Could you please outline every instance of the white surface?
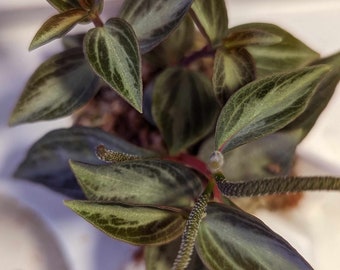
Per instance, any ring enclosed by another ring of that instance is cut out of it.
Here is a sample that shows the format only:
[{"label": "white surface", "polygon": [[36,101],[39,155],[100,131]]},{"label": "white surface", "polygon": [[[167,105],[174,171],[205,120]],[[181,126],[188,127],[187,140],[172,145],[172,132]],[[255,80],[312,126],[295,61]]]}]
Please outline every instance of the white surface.
[{"label": "white surface", "polygon": [[[130,247],[112,240],[102,234],[63,206],[62,197],[42,187],[11,179],[10,175],[23,157],[25,152],[34,141],[49,130],[70,125],[69,119],[22,126],[9,129],[6,122],[27,78],[44,58],[60,49],[57,44],[45,46],[29,54],[27,48],[31,39],[40,25],[49,15],[55,13],[53,9],[40,9],[35,14],[22,12],[22,5],[47,7],[46,0],[20,1],[0,1],[0,80],[1,84],[0,99],[0,190],[13,195],[32,208],[45,219],[58,238],[71,270],[107,270],[120,269],[129,255]],[[336,270],[340,268],[340,216],[338,209],[340,193],[313,192],[307,194],[301,204],[294,211],[271,213],[264,211],[257,214],[272,228],[283,236],[304,255],[307,260],[318,270]],[[340,50],[340,1],[294,0],[285,1],[263,0],[230,0],[228,3],[230,26],[248,22],[268,22],[277,24],[291,32],[324,56]],[[310,169],[329,174],[340,175],[340,131],[338,120],[340,113],[339,86],[332,101],[325,111],[314,129],[299,148],[299,155],[309,162]],[[15,13],[9,13],[10,8],[16,8]],[[29,267],[22,270],[35,270]],[[318,169],[314,164],[320,164]]]}]

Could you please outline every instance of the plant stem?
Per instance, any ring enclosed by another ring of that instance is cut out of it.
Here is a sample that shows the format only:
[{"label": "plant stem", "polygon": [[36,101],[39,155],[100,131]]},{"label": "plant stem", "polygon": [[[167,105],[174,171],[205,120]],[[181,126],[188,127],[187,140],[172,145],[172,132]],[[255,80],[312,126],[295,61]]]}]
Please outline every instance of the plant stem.
[{"label": "plant stem", "polygon": [[104,25],[104,24],[98,14],[91,14],[91,19],[93,23],[95,26],[96,27],[103,27]]},{"label": "plant stem", "polygon": [[192,54],[182,59],[182,60],[180,63],[181,66],[187,66],[189,65],[193,62],[201,58],[206,57],[213,57],[216,51],[216,50],[211,47],[210,45],[206,45],[201,49],[192,53]]}]

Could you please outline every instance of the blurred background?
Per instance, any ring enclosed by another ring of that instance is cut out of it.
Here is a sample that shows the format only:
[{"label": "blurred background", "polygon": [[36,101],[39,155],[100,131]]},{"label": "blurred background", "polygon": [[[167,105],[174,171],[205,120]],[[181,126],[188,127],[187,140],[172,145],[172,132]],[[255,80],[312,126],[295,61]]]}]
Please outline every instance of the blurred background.
[{"label": "blurred background", "polygon": [[[7,122],[10,114],[28,78],[43,60],[62,49],[60,43],[56,41],[28,53],[28,47],[32,38],[42,23],[56,12],[45,0],[13,0],[0,2],[0,177],[0,269],[8,269],[37,270],[42,269],[97,270],[107,270],[122,269],[131,256],[135,248],[110,239],[67,209],[62,202],[64,197],[42,187],[28,182],[13,179],[11,175],[33,142],[50,130],[71,125],[70,118],[9,128]],[[340,202],[340,192],[308,192],[295,210],[271,212],[264,210],[258,211],[257,215],[274,230],[285,238],[318,270],[340,269],[340,215],[338,209]],[[273,23],[287,30],[325,57],[340,50],[340,1],[336,0],[280,0],[226,0],[227,4],[230,26],[251,22],[264,22]],[[322,114],[315,127],[298,149],[298,175],[324,174],[340,176],[340,89],[339,85],[330,103]],[[121,1],[105,1],[104,20],[115,15]],[[76,31],[86,29],[90,26],[80,26]]]}]

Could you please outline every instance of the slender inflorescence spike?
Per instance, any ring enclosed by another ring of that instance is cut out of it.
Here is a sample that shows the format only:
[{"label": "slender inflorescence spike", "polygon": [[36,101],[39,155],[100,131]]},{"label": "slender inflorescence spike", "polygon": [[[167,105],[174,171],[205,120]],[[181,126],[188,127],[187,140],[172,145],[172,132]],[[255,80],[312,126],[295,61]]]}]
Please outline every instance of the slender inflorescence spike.
[{"label": "slender inflorescence spike", "polygon": [[172,270],[183,270],[187,267],[190,262],[193,251],[196,238],[201,220],[205,217],[207,205],[213,189],[213,184],[209,183],[205,191],[199,198],[195,204],[189,215],[188,219],[185,226],[184,233],[183,233],[180,247],[179,251],[173,265]]},{"label": "slender inflorescence spike", "polygon": [[313,177],[280,176],[276,177],[253,180],[239,182],[235,182],[227,180],[221,172],[219,172],[214,174],[214,177],[218,186],[222,193],[226,196],[233,196],[237,197],[248,196],[257,196],[261,195],[281,193],[296,192],[316,190],[340,190],[340,177],[321,176]]},{"label": "slender inflorescence spike", "polygon": [[132,155],[124,153],[118,152],[105,148],[105,146],[103,145],[98,145],[96,149],[96,154],[99,159],[106,162],[111,163],[126,161],[131,160],[135,160],[140,159],[140,157],[136,155]]}]

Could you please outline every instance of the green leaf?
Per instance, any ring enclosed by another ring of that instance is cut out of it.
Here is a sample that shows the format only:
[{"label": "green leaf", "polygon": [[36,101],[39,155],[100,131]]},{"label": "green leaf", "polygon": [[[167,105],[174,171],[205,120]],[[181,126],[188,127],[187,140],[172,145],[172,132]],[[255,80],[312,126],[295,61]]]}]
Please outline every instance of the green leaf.
[{"label": "green leaf", "polygon": [[177,238],[184,230],[186,213],[180,209],[172,208],[165,208],[149,206],[138,206],[116,203],[117,204],[110,203],[83,201],[66,201],[64,204],[80,216],[111,237],[135,245],[158,245],[167,243]]},{"label": "green leaf", "polygon": [[140,112],[142,111],[142,90],[141,67],[141,59],[136,38],[133,30],[129,24],[123,20],[118,18],[112,18],[107,21],[104,27],[97,27],[87,32],[84,40],[85,54],[94,71],[106,82],[112,87],[128,102],[137,110]]},{"label": "green leaf", "polygon": [[[146,266],[146,270],[172,270],[172,265],[176,257],[178,251],[180,247],[181,239],[179,238],[169,243],[164,245],[156,246],[146,246],[144,249],[144,257]],[[195,250],[194,250],[189,264],[186,270],[209,270],[203,264],[197,254]]]},{"label": "green leaf", "polygon": [[340,178],[338,177],[319,176],[315,177],[302,177],[288,176],[272,177],[268,178],[251,180],[247,181],[242,181],[236,182],[225,179],[224,174],[219,173],[214,176],[216,180],[218,186],[222,193],[226,196],[233,196],[237,197],[248,196],[256,196],[260,195],[281,193],[296,192],[316,190],[340,190]]},{"label": "green leaf", "polygon": [[250,32],[257,32],[262,31],[280,37],[283,41],[271,45],[261,44],[253,44],[246,47],[246,48],[254,59],[257,68],[256,73],[258,78],[270,75],[279,72],[285,72],[304,67],[319,58],[319,54],[314,51],[302,42],[281,28],[275,25],[263,23],[252,23],[238,26],[230,29],[229,34],[231,37],[235,32],[237,33],[245,31]]},{"label": "green leaf", "polygon": [[81,48],[75,48],[63,52],[53,56],[39,66],[29,79],[25,87],[23,92],[16,105],[9,120],[9,125],[15,125],[23,123],[54,119],[69,115],[77,109],[84,105],[97,93],[99,79],[93,72],[85,59]]},{"label": "green leaf", "polygon": [[143,55],[144,59],[151,64],[154,69],[163,69],[167,66],[171,66],[179,63],[187,52],[193,47],[195,38],[195,28],[192,19],[187,14],[183,19],[179,25],[167,38],[151,51]]},{"label": "green leaf", "polygon": [[189,215],[188,219],[186,222],[185,228],[181,239],[181,243],[180,248],[173,265],[172,270],[183,270],[187,269],[188,264],[189,265],[194,248],[195,241],[196,239],[200,224],[202,220],[206,214],[206,210],[210,197],[212,193],[213,185],[210,183],[203,194],[199,198],[195,204]]},{"label": "green leaf", "polygon": [[193,0],[173,0],[169,1],[159,0],[147,0],[141,1],[129,0],[125,0],[119,16],[130,23],[136,33],[138,39],[141,52],[146,53],[155,47],[169,35],[179,24],[182,19],[189,9]]},{"label": "green leaf", "polygon": [[138,204],[144,204],[180,206],[190,206],[194,200],[198,197],[202,190],[202,180],[201,176],[183,165],[169,161],[153,159],[128,161],[107,165],[93,165],[72,161],[70,164],[75,175],[89,200],[104,201],[123,201],[127,203]]},{"label": "green leaf", "polygon": [[228,35],[224,40],[224,46],[228,49],[242,48],[247,46],[256,45],[266,46],[278,44],[284,40],[281,36],[275,34],[275,31],[271,32],[265,30],[260,28],[244,27],[246,28],[240,27],[241,28],[236,27],[231,29],[231,31]]},{"label": "green leaf", "polygon": [[73,127],[68,129],[60,129],[49,132],[41,138],[31,147],[26,156],[15,172],[15,177],[29,180],[46,186],[54,190],[75,198],[85,198],[73,174],[69,165],[69,160],[72,159],[84,162],[98,164],[103,164],[95,155],[95,150],[96,146],[103,144],[117,151],[145,157],[149,157],[155,154],[137,147],[117,137],[103,131],[99,129],[82,127]]},{"label": "green leaf", "polygon": [[214,203],[210,203],[207,208],[207,216],[202,221],[200,226],[196,243],[196,249],[202,260],[209,269],[219,270],[232,269],[259,269],[264,270],[279,269],[302,270],[311,270],[312,268],[298,252],[285,240],[280,236],[274,232],[260,220],[253,216],[235,207]]},{"label": "green leaf", "polygon": [[63,36],[68,32],[78,23],[84,20],[88,15],[86,11],[82,9],[72,9],[53,16],[44,23],[38,31],[34,37],[29,47],[29,50],[33,50],[55,39],[59,38]]},{"label": "green leaf", "polygon": [[219,48],[216,53],[215,56],[212,81],[214,90],[216,95],[223,105],[228,100],[230,96],[240,88],[250,82],[255,80],[255,65],[252,58],[246,50],[241,48],[240,49],[230,50]]},{"label": "green leaf", "polygon": [[72,9],[76,9],[81,8],[81,6],[78,1],[79,0],[47,0],[47,2],[60,12],[64,12],[69,10]]},{"label": "green leaf", "polygon": [[313,63],[313,65],[324,64],[331,65],[332,69],[323,79],[316,89],[315,93],[311,99],[308,106],[304,112],[296,119],[286,127],[285,126],[284,130],[289,130],[302,129],[302,133],[300,138],[300,142],[307,135],[314,125],[322,111],[324,110],[332,96],[340,79],[340,52],[323,59],[321,59]]},{"label": "green leaf", "polygon": [[214,46],[218,46],[221,42],[222,39],[226,36],[228,29],[228,19],[227,12],[224,0],[195,0],[191,7],[194,12],[194,15],[199,22],[200,25],[203,29],[203,35],[208,37],[208,41]]},{"label": "green leaf", "polygon": [[217,123],[215,138],[215,148],[224,153],[246,143],[274,132],[286,125],[304,111],[318,84],[322,79],[323,76],[329,72],[329,66],[320,66],[308,67],[300,70],[282,74],[277,74],[248,84],[242,88],[230,98],[222,110]]},{"label": "green leaf", "polygon": [[168,68],[156,78],[154,88],[152,113],[154,119],[162,134],[171,154],[175,154],[181,151],[197,142],[210,132],[215,122],[216,117],[219,110],[219,106],[211,88],[211,82],[202,74],[182,68]]}]

